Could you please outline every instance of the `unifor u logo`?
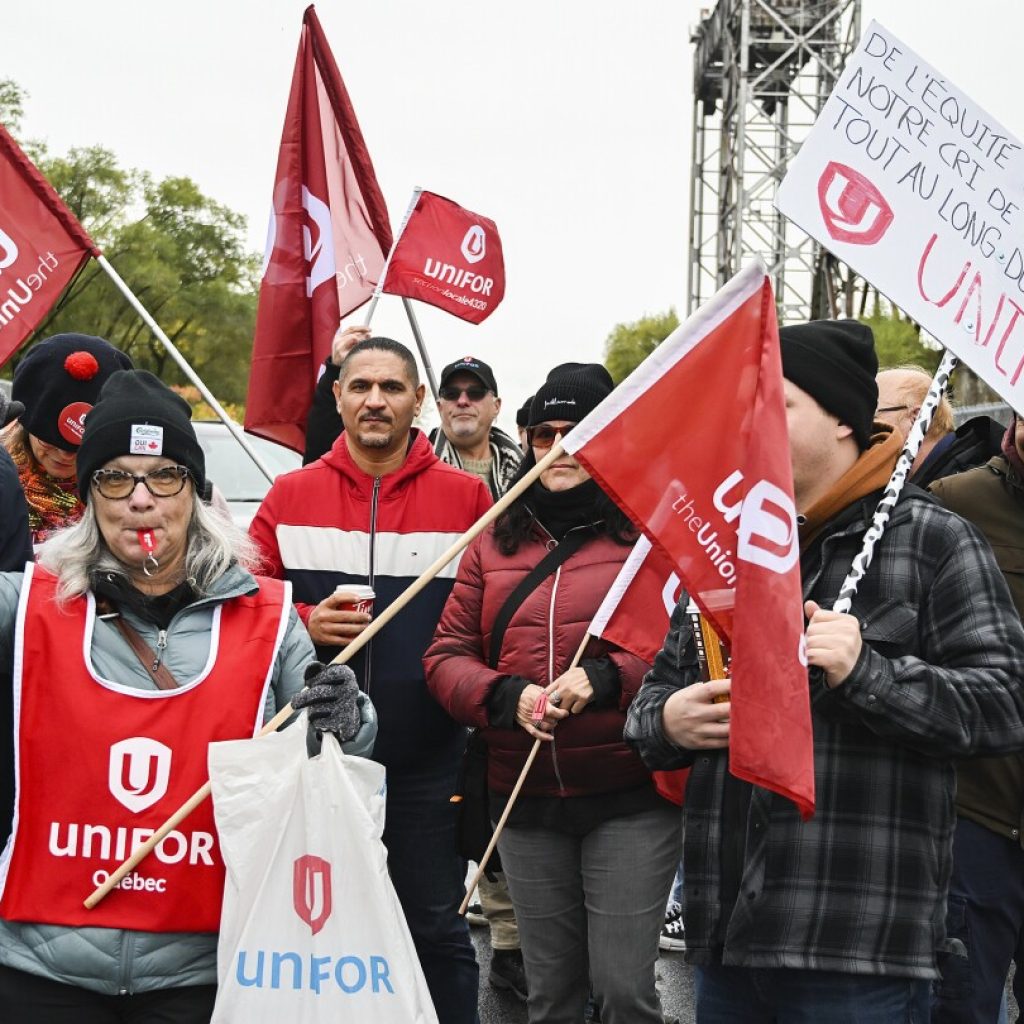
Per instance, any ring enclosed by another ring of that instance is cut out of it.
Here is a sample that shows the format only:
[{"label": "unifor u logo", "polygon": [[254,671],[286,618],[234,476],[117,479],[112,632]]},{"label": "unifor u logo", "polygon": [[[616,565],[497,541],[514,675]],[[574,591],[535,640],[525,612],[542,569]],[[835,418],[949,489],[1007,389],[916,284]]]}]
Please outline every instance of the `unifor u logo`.
[{"label": "unifor u logo", "polygon": [[0,228],[0,272],[10,266],[18,259],[19,251],[17,245],[11,237]]},{"label": "unifor u logo", "polygon": [[472,225],[467,231],[461,244],[461,253],[468,263],[474,264],[483,259],[486,254],[486,235],[483,228],[478,225]]},{"label": "unifor u logo", "polygon": [[293,903],[296,913],[311,929],[313,936],[320,931],[330,916],[332,907],[331,864],[323,858],[308,854],[295,859],[293,866]]},{"label": "unifor u logo", "polygon": [[886,200],[872,182],[859,172],[843,164],[833,161],[825,167],[818,184],[819,206],[828,232],[835,240],[860,245],[872,245],[879,241],[893,222],[894,212]]},{"label": "unifor u logo", "polygon": [[131,737],[113,744],[110,749],[108,786],[113,796],[128,809],[137,813],[151,806],[161,799],[167,791],[172,755],[170,748],[155,740],[145,737]]},{"label": "unifor u logo", "polygon": [[304,257],[309,265],[306,286],[307,297],[311,297],[317,286],[335,277],[335,253],[330,209],[328,205],[315,195],[304,185],[302,189],[302,203],[307,215],[307,220],[303,227],[303,237]]}]

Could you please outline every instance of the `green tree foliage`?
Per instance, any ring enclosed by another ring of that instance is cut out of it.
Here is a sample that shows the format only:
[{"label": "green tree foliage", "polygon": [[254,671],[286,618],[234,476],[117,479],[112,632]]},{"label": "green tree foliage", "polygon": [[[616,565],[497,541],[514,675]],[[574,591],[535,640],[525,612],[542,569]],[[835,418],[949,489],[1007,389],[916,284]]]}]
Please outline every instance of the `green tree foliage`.
[{"label": "green tree foliage", "polygon": [[[245,401],[257,298],[259,259],[245,248],[245,218],[208,197],[189,178],[171,177],[157,181],[146,172],[123,168],[113,153],[99,146],[72,149],[65,156],[53,156],[38,142],[30,148],[34,160],[121,276],[218,399],[232,404]],[[187,378],[95,261],[90,261],[28,342],[56,333],[73,330],[102,336],[130,354],[137,367],[149,369],[170,384],[187,384]],[[11,82],[0,82],[0,121],[6,106],[19,111],[23,93]]]},{"label": "green tree foliage", "polygon": [[941,350],[930,345],[921,340],[919,327],[912,321],[904,317],[896,307],[883,305],[877,294],[871,316],[861,318],[862,322],[871,328],[875,338],[875,345],[880,367],[885,368],[908,364],[918,365],[932,373],[937,369],[942,354]]},{"label": "green tree foliage", "polygon": [[680,323],[674,308],[670,308],[668,312],[644,317],[632,323],[620,323],[613,328],[605,343],[605,364],[616,384],[626,378]]}]

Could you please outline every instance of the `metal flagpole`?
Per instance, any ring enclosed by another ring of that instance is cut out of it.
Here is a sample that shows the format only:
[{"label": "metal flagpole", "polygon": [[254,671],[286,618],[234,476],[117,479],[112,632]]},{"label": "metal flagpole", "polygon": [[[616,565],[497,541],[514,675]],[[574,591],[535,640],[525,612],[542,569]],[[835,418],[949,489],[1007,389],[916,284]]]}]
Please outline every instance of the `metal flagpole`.
[{"label": "metal flagpole", "polygon": [[410,299],[403,296],[402,301],[407,314],[412,332],[417,345],[435,403],[439,402],[439,391],[438,386],[420,328]]},{"label": "metal flagpole", "polygon": [[940,401],[947,388],[950,376],[958,362],[958,358],[946,349],[929,390],[897,461],[893,473],[877,506],[860,551],[855,558],[832,611],[849,614],[860,581],[864,576],[872,560],[875,546],[882,535],[909,475],[910,469],[924,440]]},{"label": "metal flagpole", "polygon": [[411,216],[417,204],[423,188],[416,185],[413,190],[413,194],[402,221],[398,232],[395,236],[380,277],[369,304],[363,326],[369,327],[371,322],[385,282],[392,257]]},{"label": "metal flagpole", "polygon": [[252,446],[239,427],[230,417],[189,364],[110,263],[103,255],[95,257],[98,263],[151,330],[164,346],[172,358],[193,384],[197,387],[204,399],[211,407],[252,460],[271,483],[274,479],[274,475]]}]

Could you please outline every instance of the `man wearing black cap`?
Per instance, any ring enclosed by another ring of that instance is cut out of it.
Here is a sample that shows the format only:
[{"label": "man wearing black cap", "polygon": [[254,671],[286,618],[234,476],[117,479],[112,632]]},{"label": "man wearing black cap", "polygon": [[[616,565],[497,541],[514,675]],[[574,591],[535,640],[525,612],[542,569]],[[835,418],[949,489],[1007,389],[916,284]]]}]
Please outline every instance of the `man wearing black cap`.
[{"label": "man wearing black cap", "polygon": [[493,372],[487,364],[473,356],[465,356],[444,367],[440,380],[438,407],[442,424],[429,435],[436,454],[443,461],[477,475],[487,484],[493,499],[497,500],[507,489],[519,466],[522,456],[519,446],[494,424],[502,406]]},{"label": "man wearing black cap", "polygon": [[874,424],[877,362],[870,329],[854,321],[821,321],[780,329],[785,399],[800,540],[817,799],[815,817],[803,824],[792,803],[728,775],[729,705],[712,699],[728,692],[728,682],[700,683],[692,632],[681,609],[630,713],[626,735],[653,769],[692,766],[685,806],[686,959],[700,966],[697,1015],[703,1024],[725,1021],[811,1020],[850,1023],[928,1020],[930,981],[936,977],[936,952],[943,947],[954,816],[954,757],[1007,752],[1024,747],[1024,692],[1020,677],[1024,632],[988,545],[977,530],[910,485],[897,503],[847,616],[827,610],[835,601],[899,455],[902,439],[883,424]]}]

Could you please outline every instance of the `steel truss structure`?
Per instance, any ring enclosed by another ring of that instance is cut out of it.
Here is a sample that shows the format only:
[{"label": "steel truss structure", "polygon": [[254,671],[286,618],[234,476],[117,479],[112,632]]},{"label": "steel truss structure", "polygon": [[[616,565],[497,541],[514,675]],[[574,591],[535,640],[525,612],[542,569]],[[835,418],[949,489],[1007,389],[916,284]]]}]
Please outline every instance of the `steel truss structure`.
[{"label": "steel truss structure", "polygon": [[772,200],[791,160],[816,119],[860,37],[860,0],[720,0],[711,12],[705,12],[691,39],[694,46],[694,90],[688,292],[688,308],[691,313],[753,256],[759,255],[771,271],[781,322],[860,313],[867,294],[849,270],[775,210]]}]

